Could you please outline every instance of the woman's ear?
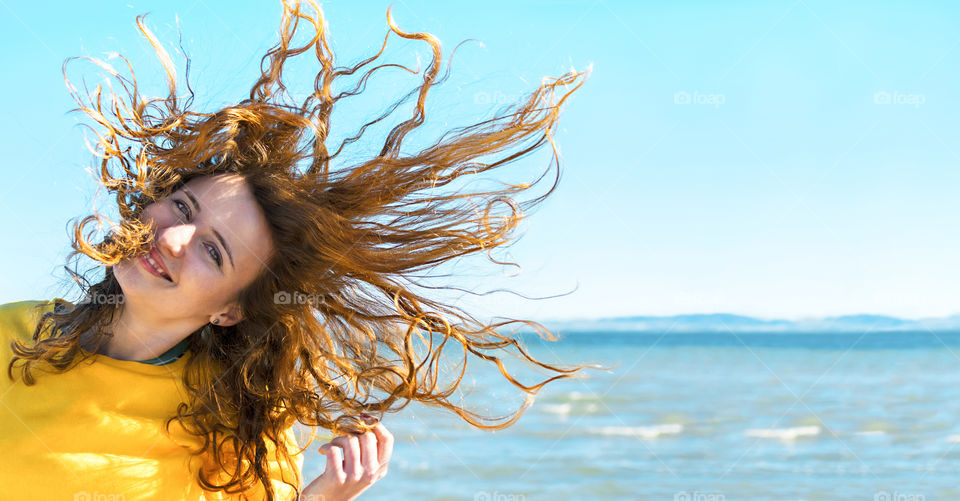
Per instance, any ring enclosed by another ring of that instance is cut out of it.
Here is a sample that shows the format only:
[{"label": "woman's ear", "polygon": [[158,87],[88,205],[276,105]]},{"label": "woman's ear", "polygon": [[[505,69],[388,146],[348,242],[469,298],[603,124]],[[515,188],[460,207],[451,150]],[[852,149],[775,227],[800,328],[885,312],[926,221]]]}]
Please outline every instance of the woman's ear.
[{"label": "woman's ear", "polygon": [[210,322],[216,325],[225,327],[234,325],[243,320],[243,315],[238,303],[230,303],[225,308],[214,315]]}]

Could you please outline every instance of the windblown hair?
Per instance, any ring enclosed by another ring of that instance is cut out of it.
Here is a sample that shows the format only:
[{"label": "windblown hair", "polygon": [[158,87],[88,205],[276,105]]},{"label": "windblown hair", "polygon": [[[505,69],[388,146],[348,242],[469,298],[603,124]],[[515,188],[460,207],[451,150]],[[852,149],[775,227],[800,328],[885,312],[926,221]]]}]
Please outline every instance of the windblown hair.
[{"label": "windblown hair", "polygon": [[[425,102],[430,89],[447,78],[451,66],[441,75],[442,46],[432,34],[401,32],[387,10],[388,32],[378,53],[352,66],[335,66],[319,5],[310,0],[311,13],[285,1],[279,41],[261,60],[261,75],[244,101],[209,114],[192,111],[193,89],[186,98],[176,96],[176,71],[167,52],[139,16],[136,25],[152,45],[168,76],[168,97],[144,99],[132,74],[125,78],[105,62],[92,60],[119,82],[127,95],[103,102],[100,86],[84,98],[66,81],[81,110],[97,123],[98,183],[115,197],[120,219],[115,225],[99,212],[74,222],[73,249],[66,268],[85,295],[122,294],[111,266],[144,252],[153,244],[155,228],[140,219],[143,209],[196,177],[232,172],[244,177],[267,219],[275,251],[260,275],[238,295],[244,320],[230,327],[207,325],[190,335],[190,355],[183,378],[190,397],[171,418],[206,441],[202,451],[232,474],[224,485],[201,471],[198,480],[205,489],[237,492],[260,482],[270,494],[265,437],[275,442],[294,421],[340,434],[370,429],[358,416],[362,411],[379,418],[414,401],[451,410],[475,427],[497,430],[513,425],[545,383],[573,376],[586,365],[560,366],[538,362],[515,337],[501,333],[510,324],[525,324],[549,341],[556,339],[544,325],[524,319],[482,323],[461,308],[416,293],[415,288],[456,289],[421,285],[417,276],[457,257],[483,252],[497,265],[490,251],[511,242],[523,215],[553,192],[560,178],[560,161],[553,138],[561,105],[582,84],[586,74],[578,71],[547,79],[523,100],[480,123],[448,131],[429,146],[413,154],[400,153],[405,137],[425,121]],[[122,305],[82,300],[75,305],[63,304],[43,317],[31,345],[15,343],[9,376],[18,371],[29,385],[41,362],[63,372],[91,355],[110,335],[102,331]],[[333,108],[342,100],[361,93],[373,73],[392,66],[423,77],[420,84],[332,151],[327,145]],[[451,400],[473,358],[494,364],[505,379],[528,395],[521,407],[507,416],[486,417]],[[507,184],[493,191],[462,192],[451,189],[455,180],[506,166],[549,144],[553,151],[548,169],[531,183]],[[387,118],[414,96],[413,115],[390,129],[377,156],[348,167],[330,170],[330,162],[369,128]],[[383,54],[391,34],[429,44],[433,57],[425,71],[396,64],[371,65]],[[299,105],[291,98],[281,77],[286,63],[300,54],[313,54],[321,65],[312,92]],[[501,358],[507,354],[552,373],[536,384],[522,384],[508,371]],[[515,197],[537,185],[553,171],[553,183],[545,193],[523,202]],[[446,366],[440,351],[453,347],[461,354],[462,364]],[[309,43],[291,45],[301,22],[311,28]],[[333,93],[335,80],[362,74],[349,90]],[[75,261],[84,255],[99,263],[91,271],[81,272]],[[451,370],[456,377],[445,383],[441,378]],[[111,231],[101,236],[106,219]]]}]

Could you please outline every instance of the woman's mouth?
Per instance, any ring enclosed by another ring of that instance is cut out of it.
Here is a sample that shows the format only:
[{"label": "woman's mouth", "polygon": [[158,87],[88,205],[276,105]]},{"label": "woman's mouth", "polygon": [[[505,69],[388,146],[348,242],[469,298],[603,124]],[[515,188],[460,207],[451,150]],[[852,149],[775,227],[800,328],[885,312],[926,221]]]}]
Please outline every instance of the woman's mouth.
[{"label": "woman's mouth", "polygon": [[140,263],[147,271],[156,276],[172,282],[172,280],[167,272],[164,264],[162,258],[157,251],[156,248],[152,248],[148,254],[137,259]]}]

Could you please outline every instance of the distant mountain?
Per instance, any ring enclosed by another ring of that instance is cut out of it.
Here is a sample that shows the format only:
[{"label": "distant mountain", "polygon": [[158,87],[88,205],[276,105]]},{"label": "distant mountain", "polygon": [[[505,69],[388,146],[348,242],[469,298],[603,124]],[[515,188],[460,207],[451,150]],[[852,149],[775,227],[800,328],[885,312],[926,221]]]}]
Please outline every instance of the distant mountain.
[{"label": "distant mountain", "polygon": [[540,321],[552,330],[565,331],[600,331],[695,332],[862,332],[887,331],[960,331],[960,315],[945,318],[912,320],[880,315],[863,314],[800,320],[762,319],[733,314],[718,313],[714,314],[690,314],[671,316],[638,316],[573,320],[546,320]]}]

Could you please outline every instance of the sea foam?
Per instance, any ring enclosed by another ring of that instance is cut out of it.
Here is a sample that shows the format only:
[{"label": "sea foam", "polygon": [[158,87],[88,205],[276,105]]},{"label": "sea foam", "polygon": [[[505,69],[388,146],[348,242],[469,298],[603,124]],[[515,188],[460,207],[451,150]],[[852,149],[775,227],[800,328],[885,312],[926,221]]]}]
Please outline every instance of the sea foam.
[{"label": "sea foam", "polygon": [[683,424],[660,424],[662,425],[644,426],[607,426],[603,427],[589,428],[588,432],[595,434],[609,436],[629,436],[646,439],[654,439],[666,435],[680,434],[683,430]]},{"label": "sea foam", "polygon": [[816,436],[820,434],[821,430],[820,426],[802,426],[800,427],[785,428],[779,429],[775,428],[763,429],[751,429],[747,430],[746,435],[750,437],[778,439],[787,441],[794,440],[800,437]]},{"label": "sea foam", "polygon": [[544,411],[549,413],[562,415],[566,415],[570,413],[572,409],[572,405],[569,403],[562,404],[539,404],[540,409]]}]

